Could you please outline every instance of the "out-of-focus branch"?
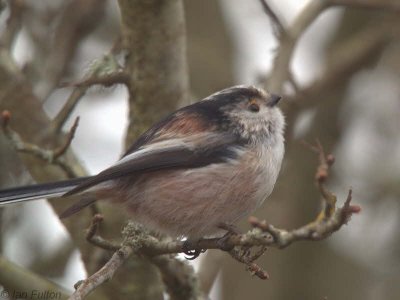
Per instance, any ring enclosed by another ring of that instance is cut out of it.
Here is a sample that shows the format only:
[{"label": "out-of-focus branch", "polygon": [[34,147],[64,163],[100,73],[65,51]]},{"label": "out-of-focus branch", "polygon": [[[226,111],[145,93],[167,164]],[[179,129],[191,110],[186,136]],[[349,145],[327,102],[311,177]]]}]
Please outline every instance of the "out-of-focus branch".
[{"label": "out-of-focus branch", "polygon": [[160,272],[167,291],[171,300],[185,300],[190,299],[195,300],[208,299],[202,293],[199,286],[198,281],[194,272],[193,267],[186,262],[174,257],[174,255],[163,255],[159,256],[150,257],[150,261],[157,266]]},{"label": "out-of-focus branch", "polygon": [[72,178],[77,176],[74,171],[69,165],[63,158],[63,154],[65,154],[71,143],[79,123],[79,117],[76,118],[74,123],[67,135],[66,139],[64,144],[53,150],[44,149],[37,145],[23,141],[23,140],[18,133],[10,128],[9,125],[11,114],[9,111],[3,111],[1,117],[1,125],[3,132],[15,148],[17,151],[31,154],[41,159],[47,163],[57,165],[61,167],[66,173],[68,177]]},{"label": "out-of-focus branch", "polygon": [[[129,98],[128,132],[125,140],[127,145],[131,144],[135,139],[152,125],[180,105],[188,101],[189,97],[189,83],[186,54],[186,31],[183,2],[182,0],[150,0],[146,1],[136,0],[118,0],[121,14],[122,46],[126,54],[125,70],[130,76],[128,88]],[[136,267],[133,279],[129,281],[135,288],[130,297],[146,300],[146,299],[161,298],[164,288],[156,268],[149,262],[135,256],[135,264],[142,267]],[[133,272],[125,269],[124,278],[132,278]]]},{"label": "out-of-focus branch", "polygon": [[24,0],[16,0],[8,2],[9,6],[10,14],[7,20],[6,28],[3,33],[0,39],[0,45],[10,51],[12,47],[16,37],[21,27],[22,20],[22,16],[26,7]]},{"label": "out-of-focus branch", "polygon": [[[30,298],[32,292],[37,291],[47,291],[53,293],[57,296],[57,299],[68,299],[69,292],[65,290],[61,287],[41,277],[36,274],[13,263],[0,256],[0,282],[10,296],[10,299],[13,298],[12,294],[17,295],[26,292]],[[8,299],[8,298],[3,290],[1,296]]]},{"label": "out-of-focus branch", "polygon": [[286,34],[281,37],[279,46],[277,50],[277,54],[274,60],[273,68],[271,72],[271,76],[267,79],[266,85],[271,90],[275,92],[280,93],[282,90],[283,83],[291,77],[290,72],[290,64],[294,49],[298,40],[309,26],[317,17],[321,12],[329,6],[327,0],[313,0],[315,1],[310,1],[294,21],[286,30]]},{"label": "out-of-focus branch", "polygon": [[280,39],[281,36],[286,34],[286,30],[282,22],[278,17],[274,11],[270,6],[267,0],[260,0],[260,2],[265,12],[269,17],[271,20],[273,31],[276,38]]},{"label": "out-of-focus branch", "polygon": [[73,90],[66,102],[60,111],[52,121],[52,126],[54,133],[59,133],[80,100],[86,93],[89,88],[93,85],[99,84],[108,87],[117,84],[122,84],[129,85],[129,76],[117,62],[115,56],[116,54],[112,48],[110,53],[106,54],[97,61],[94,62],[88,72],[84,79],[78,82],[70,84],[62,84],[61,87],[74,86]]},{"label": "out-of-focus branch", "polygon": [[[32,85],[21,71],[11,55],[5,48],[0,48],[0,103],[1,111],[6,109],[12,113],[13,121],[13,129],[20,135],[22,140],[28,140],[32,143],[50,149],[56,149],[66,143],[63,135],[54,133],[51,129],[51,122],[43,109],[42,104],[32,91]],[[46,182],[65,179],[67,177],[64,169],[57,165],[51,164],[44,164],[42,159],[34,155],[23,153],[15,164],[22,163],[30,173],[35,180],[39,182]],[[82,235],[82,227],[89,222],[90,212],[82,212],[78,218],[71,218],[66,220],[62,220],[68,231],[75,245],[80,249],[84,263],[90,266],[93,260],[95,251],[92,246],[88,244]],[[86,172],[69,147],[62,157],[73,171],[73,175],[84,176]],[[50,201],[56,213],[60,213],[66,209],[69,204],[64,201]],[[106,299],[101,293],[96,293],[96,299]]]},{"label": "out-of-focus branch", "polygon": [[179,0],[167,1],[152,0],[148,1],[132,0],[118,0],[121,11],[123,46],[128,53],[126,63],[126,70],[130,73],[129,102],[129,122],[127,140],[128,145],[142,133],[172,110],[189,99],[189,84],[186,55],[186,43],[183,1]]},{"label": "out-of-focus branch", "polygon": [[373,0],[361,1],[363,0],[313,0],[308,3],[302,11],[296,18],[292,24],[285,30],[286,34],[281,36],[280,42],[274,62],[273,68],[270,75],[266,81],[266,86],[271,90],[278,92],[282,91],[283,84],[287,81],[291,81],[292,77],[290,69],[290,65],[294,50],[297,43],[300,38],[307,29],[322,12],[329,7],[338,6],[355,7],[359,8],[382,9],[397,12],[400,8],[400,4],[394,2],[389,0],[385,1]]},{"label": "out-of-focus branch", "polygon": [[36,253],[32,262],[28,267],[30,270],[39,274],[44,274],[48,277],[55,277],[60,275],[58,274],[64,274],[65,270],[67,266],[70,261],[71,256],[76,249],[75,245],[73,244],[71,240],[65,240],[57,245],[57,247],[49,253],[47,252]]},{"label": "out-of-focus branch", "polygon": [[208,295],[210,292],[220,270],[222,265],[222,261],[225,257],[225,253],[221,251],[209,251],[205,253],[205,256],[201,262],[197,273],[200,286],[201,286],[201,290],[204,294]]},{"label": "out-of-focus branch", "polygon": [[[140,123],[143,126],[135,126],[136,135],[187,98],[188,91],[188,80],[186,71],[185,42],[185,31],[182,1],[154,1],[150,6],[150,1],[121,1],[121,8],[124,46],[127,51],[128,71],[130,75],[130,83],[134,83],[135,90],[129,85],[131,107],[139,107],[144,110],[137,110],[131,111],[131,120],[135,119],[136,124]],[[51,148],[53,144],[60,142],[59,131],[78,100],[72,101],[73,105],[59,120],[58,125],[52,126],[42,108],[41,104],[32,92],[31,85],[10,58],[4,58],[0,52],[0,100],[1,106],[13,112],[18,118],[14,128],[21,136],[25,140],[32,137],[32,142]],[[104,290],[112,291],[119,290],[119,285],[132,287],[130,296],[134,294],[141,299],[153,299],[162,295],[162,283],[156,268],[151,264],[138,259],[136,265],[135,274],[128,268],[127,273],[122,273],[129,283],[114,282],[98,294],[98,299],[105,297]],[[92,266],[91,262],[98,257],[94,253],[97,249],[82,243],[82,235],[80,230],[85,222],[87,213],[83,212],[79,217],[63,220],[68,227],[74,240],[80,249],[86,266]],[[24,159],[35,160],[35,164],[28,165],[29,170],[33,169],[33,176],[39,181],[45,181],[63,178],[64,173],[54,166],[50,173],[45,166],[31,155],[24,155]],[[121,219],[120,215],[101,229],[111,233],[113,227],[119,230],[118,223]],[[68,204],[59,201],[54,204],[57,210]],[[98,1],[79,1],[83,3],[89,2],[98,6]],[[46,87],[43,92],[45,95],[50,88]],[[64,35],[58,31],[58,35],[61,39]],[[68,157],[72,156],[71,151],[67,152]],[[59,52],[53,49],[55,56]],[[131,19],[131,14],[138,16]],[[142,270],[137,266],[143,265]],[[54,85],[54,80],[49,86]],[[55,126],[58,130],[53,130]]]},{"label": "out-of-focus branch", "polygon": [[[379,26],[367,26],[351,38],[339,45],[335,51],[333,61],[328,64],[322,74],[313,82],[309,85],[298,89],[294,95],[284,95],[287,104],[286,116],[289,120],[293,120],[295,115],[300,111],[316,105],[320,99],[319,95],[324,95],[324,91],[329,90],[347,81],[356,73],[367,66],[369,62],[379,55],[386,45],[396,37],[400,32],[394,28],[398,28],[398,18],[395,15],[384,18]],[[292,128],[294,122],[288,124],[287,133],[289,136],[292,132]]]},{"label": "out-of-focus branch", "polygon": [[74,0],[67,3],[60,16],[59,21],[55,28],[54,37],[50,42],[50,47],[45,67],[43,69],[43,81],[39,91],[39,95],[42,99],[46,99],[52,90],[58,86],[60,79],[64,76],[81,40],[82,40],[94,29],[102,23],[98,21],[103,18],[106,0]]},{"label": "out-of-focus branch", "polygon": [[[375,26],[370,26],[363,30],[355,36],[340,46],[335,51],[335,61],[329,64],[322,75],[318,79],[308,86],[299,90],[294,96],[288,95],[284,97],[292,104],[290,109],[294,110],[303,109],[315,105],[319,98],[312,96],[321,94],[326,90],[338,84],[347,80],[358,71],[369,61],[380,52],[396,34],[389,29],[398,24],[395,16],[385,19],[379,27]],[[289,116],[293,111],[288,112]]]}]

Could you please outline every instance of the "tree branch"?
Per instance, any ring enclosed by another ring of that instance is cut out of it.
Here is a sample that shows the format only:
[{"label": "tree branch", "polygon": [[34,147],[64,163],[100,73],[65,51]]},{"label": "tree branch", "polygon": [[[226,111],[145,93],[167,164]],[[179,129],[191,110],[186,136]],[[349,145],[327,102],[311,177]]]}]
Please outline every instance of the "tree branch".
[{"label": "tree branch", "polygon": [[126,69],[130,76],[129,97],[129,122],[127,140],[128,145],[132,142],[142,133],[172,110],[182,104],[187,102],[189,98],[189,85],[186,55],[186,32],[184,16],[183,1],[179,0],[167,1],[152,0],[143,2],[139,0],[118,0],[121,12],[123,46],[128,53],[126,63]]},{"label": "tree branch", "polygon": [[[121,14],[122,44],[126,56],[125,69],[130,75],[128,88],[129,98],[128,131],[125,141],[128,146],[151,126],[179,106],[189,101],[189,83],[186,54],[186,29],[183,0],[150,0],[146,1],[136,0],[118,0]],[[136,288],[132,290],[131,298],[145,299],[161,298],[164,291],[164,286],[160,278],[158,270],[151,263],[139,257],[135,257],[136,277],[128,282]],[[131,277],[132,271],[126,270],[124,277]]]},{"label": "tree branch", "polygon": [[364,29],[355,36],[338,47],[335,51],[335,60],[327,66],[323,74],[310,85],[298,90],[295,96],[286,95],[285,98],[292,104],[291,109],[286,114],[290,116],[295,111],[313,106],[320,98],[312,96],[321,94],[325,90],[327,90],[347,80],[361,68],[365,67],[365,64],[378,54],[384,47],[395,36],[390,30],[393,26],[397,26],[398,22],[397,18],[394,16],[384,20],[379,27],[375,26],[370,26]]},{"label": "tree branch", "polygon": [[26,9],[25,1],[21,0],[16,0],[14,1],[10,1],[8,2],[10,14],[7,20],[6,27],[0,39],[0,46],[5,47],[9,51],[11,51],[13,45],[16,37],[18,33],[21,28],[22,22],[22,18],[23,14]]},{"label": "tree branch", "polygon": [[66,87],[71,86],[75,87],[60,111],[52,121],[52,126],[54,133],[59,133],[80,100],[91,86],[97,84],[108,87],[117,84],[122,84],[129,85],[129,77],[127,73],[117,62],[115,56],[114,47],[110,51],[110,52],[99,59],[100,60],[94,62],[83,80],[70,84],[61,84],[61,87]]},{"label": "tree branch", "polygon": [[283,35],[286,35],[286,30],[281,21],[273,10],[270,6],[267,0],[260,0],[260,2],[265,12],[269,17],[271,21],[273,30],[273,32],[276,38],[281,39],[279,38]]},{"label": "tree branch", "polygon": [[81,300],[97,287],[103,283],[111,279],[120,266],[134,253],[134,248],[130,246],[123,246],[115,252],[111,258],[99,271],[92,275],[87,279],[77,283],[75,286],[76,290],[69,299],[72,300]]},{"label": "tree branch", "polygon": [[207,295],[209,294],[212,288],[221,268],[223,264],[223,260],[228,258],[223,251],[209,251],[205,253],[205,257],[203,257],[198,270],[197,274],[200,286],[203,293]]},{"label": "tree branch", "polygon": [[103,220],[103,216],[99,215],[101,214],[97,214],[95,215],[94,215],[89,228],[88,229],[86,233],[86,240],[100,248],[107,250],[113,251],[117,251],[121,246],[121,244],[120,244],[103,239],[100,235],[96,235],[97,231],[98,231],[99,225]]},{"label": "tree branch", "polygon": [[[315,177],[317,185],[322,197],[324,206],[316,220],[299,228],[292,230],[278,229],[264,221],[261,221],[254,217],[249,217],[249,223],[254,228],[243,234],[229,234],[221,238],[214,238],[202,239],[189,246],[183,241],[178,241],[167,238],[157,238],[145,231],[143,227],[131,222],[123,230],[124,242],[120,245],[107,241],[96,235],[97,226],[102,220],[101,216],[95,216],[87,234],[88,240],[94,242],[97,246],[109,250],[116,250],[110,261],[101,269],[80,284],[72,299],[79,299],[113,276],[116,270],[130,254],[147,256],[158,265],[162,262],[164,266],[167,262],[158,256],[166,254],[175,254],[189,250],[210,249],[219,249],[227,252],[236,260],[246,265],[246,269],[261,279],[269,279],[269,274],[254,262],[265,253],[267,246],[282,249],[287,247],[294,242],[303,240],[316,241],[326,238],[339,229],[348,222],[352,214],[360,212],[361,207],[350,204],[352,199],[351,189],[343,206],[339,208],[336,207],[337,199],[335,195],[325,187],[325,183],[329,176],[329,171],[335,159],[331,154],[326,155],[320,143],[317,141],[316,146],[308,145],[318,156],[319,162]],[[171,280],[171,275],[176,281],[177,274],[170,273],[165,281]]]},{"label": "tree branch", "polygon": [[30,143],[24,142],[18,133],[11,129],[9,126],[11,115],[10,111],[2,111],[2,128],[3,132],[12,144],[17,151],[24,153],[28,153],[33,155],[39,158],[47,163],[57,165],[61,167],[66,173],[68,177],[73,178],[78,176],[74,171],[69,165],[62,157],[70,146],[79,122],[79,117],[76,118],[74,123],[69,132],[65,141],[63,145],[53,150],[44,149],[37,145]]},{"label": "tree branch", "polygon": [[280,42],[274,62],[270,77],[266,79],[266,86],[271,90],[278,93],[282,91],[283,84],[287,81],[291,81],[292,77],[290,69],[290,65],[295,47],[298,41],[307,29],[322,12],[326,9],[333,6],[341,6],[363,8],[369,8],[389,10],[395,12],[400,9],[400,4],[394,2],[389,0],[385,1],[373,0],[369,0],[365,1],[361,0],[314,0],[309,2],[306,6],[296,18],[292,24],[285,30],[286,34],[281,36]]},{"label": "tree branch", "polygon": [[194,272],[193,267],[186,262],[179,259],[172,255],[162,255],[160,256],[155,256],[150,258],[150,261],[157,266],[161,273],[164,284],[171,300],[186,300],[190,299],[194,300],[207,299],[200,290],[198,280]]},{"label": "tree branch", "polygon": [[[98,21],[103,18],[106,5],[106,0],[74,0],[68,1],[60,15],[54,31],[54,38],[50,40],[50,46],[47,52],[46,63],[41,71],[44,78],[43,85],[38,92],[42,99],[46,99],[53,89],[58,86],[59,82],[65,74],[74,56],[78,46],[83,39],[97,27],[102,23]],[[46,37],[48,42],[49,36]]]},{"label": "tree branch", "polygon": [[66,87],[70,86],[77,87],[90,87],[94,85],[101,85],[105,87],[109,87],[114,85],[119,84],[129,85],[129,81],[130,77],[128,73],[124,71],[119,71],[108,74],[106,74],[102,76],[95,76],[84,79],[83,80],[71,83],[62,84],[61,87]]},{"label": "tree branch", "polygon": [[324,0],[315,0],[309,2],[306,6],[296,18],[293,23],[286,30],[286,34],[282,36],[277,52],[277,54],[274,60],[273,68],[271,72],[271,76],[267,79],[266,86],[271,90],[278,93],[282,92],[282,84],[291,77],[290,72],[290,64],[294,49],[299,39],[312,22],[320,15],[320,13],[328,7],[328,1]]}]

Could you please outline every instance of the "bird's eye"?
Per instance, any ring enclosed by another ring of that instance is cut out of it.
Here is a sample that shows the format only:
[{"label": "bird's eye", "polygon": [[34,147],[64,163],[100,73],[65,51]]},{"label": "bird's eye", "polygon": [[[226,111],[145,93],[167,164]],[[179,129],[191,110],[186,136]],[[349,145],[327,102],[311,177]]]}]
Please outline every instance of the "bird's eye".
[{"label": "bird's eye", "polygon": [[257,103],[253,102],[249,104],[248,109],[253,112],[258,112],[260,109],[259,105]]}]

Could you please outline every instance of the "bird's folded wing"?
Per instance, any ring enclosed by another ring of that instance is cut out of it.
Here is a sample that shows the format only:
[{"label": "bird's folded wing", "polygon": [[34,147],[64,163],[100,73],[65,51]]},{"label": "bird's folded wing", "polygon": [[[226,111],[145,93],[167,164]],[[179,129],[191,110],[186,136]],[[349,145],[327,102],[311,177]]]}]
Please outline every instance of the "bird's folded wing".
[{"label": "bird's folded wing", "polygon": [[200,134],[196,134],[190,137],[160,141],[142,146],[138,150],[128,154],[114,165],[95,176],[91,177],[86,181],[76,187],[63,196],[66,196],[78,193],[105,181],[116,179],[128,175],[137,175],[149,172],[168,169],[189,168],[196,168],[205,166],[210,164],[226,162],[227,160],[236,158],[241,152],[241,148],[235,136],[226,134],[218,134],[212,135]]}]

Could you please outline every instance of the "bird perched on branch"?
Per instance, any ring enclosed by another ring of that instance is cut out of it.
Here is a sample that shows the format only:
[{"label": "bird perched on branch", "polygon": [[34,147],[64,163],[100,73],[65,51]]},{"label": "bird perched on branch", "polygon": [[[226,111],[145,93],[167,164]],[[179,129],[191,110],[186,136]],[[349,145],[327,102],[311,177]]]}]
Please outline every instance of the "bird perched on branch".
[{"label": "bird perched on branch", "polygon": [[284,118],[277,104],[281,97],[252,86],[235,86],[213,94],[203,100],[175,111],[145,132],[128,150],[120,160],[107,169],[94,176],[63,181],[15,188],[0,191],[0,205],[29,200],[82,194],[81,200],[70,207],[60,217],[66,217],[75,213],[99,199],[107,199],[122,204],[135,219],[151,229],[177,237],[186,237],[193,240],[217,233],[222,226],[230,225],[249,214],[269,196],[277,179],[284,153]]}]

